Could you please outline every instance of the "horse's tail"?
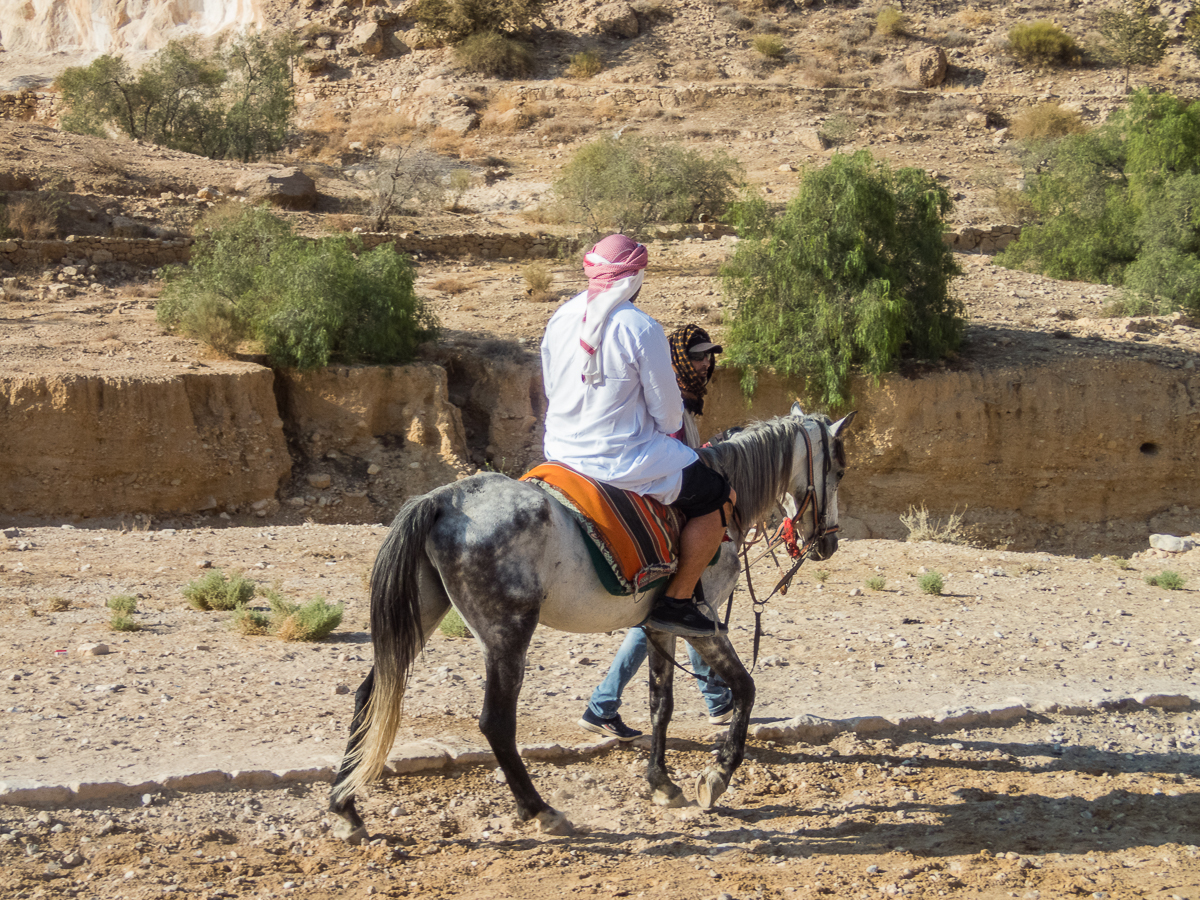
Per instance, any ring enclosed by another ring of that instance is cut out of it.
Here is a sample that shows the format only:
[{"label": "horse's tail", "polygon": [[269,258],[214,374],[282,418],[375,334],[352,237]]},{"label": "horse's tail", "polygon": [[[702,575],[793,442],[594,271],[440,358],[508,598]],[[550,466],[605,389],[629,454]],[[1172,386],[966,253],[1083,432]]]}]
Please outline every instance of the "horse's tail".
[{"label": "horse's tail", "polygon": [[437,495],[425,495],[406,502],[396,517],[375,561],[370,580],[371,594],[370,620],[374,653],[373,687],[363,711],[362,721],[351,736],[351,745],[341,769],[351,773],[334,791],[334,803],[350,797],[378,777],[384,769],[400,722],[406,684],[424,643],[419,585],[419,565],[425,557],[426,540],[442,512]]}]

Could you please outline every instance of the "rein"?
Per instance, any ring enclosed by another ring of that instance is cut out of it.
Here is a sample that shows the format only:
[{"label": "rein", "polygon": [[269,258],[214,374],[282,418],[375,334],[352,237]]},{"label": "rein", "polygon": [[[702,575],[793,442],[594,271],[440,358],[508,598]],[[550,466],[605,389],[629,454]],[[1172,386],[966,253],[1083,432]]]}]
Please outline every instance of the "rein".
[{"label": "rein", "polygon": [[[800,432],[805,441],[807,462],[807,486],[804,498],[793,516],[785,518],[775,533],[768,539],[766,548],[753,562],[759,561],[781,543],[785,544],[788,554],[795,562],[767,596],[760,601],[755,595],[751,577],[751,563],[748,550],[764,538],[759,537],[742,543],[741,548],[748,591],[751,597],[755,618],[752,661],[749,671],[753,672],[756,666],[762,637],[762,615],[768,601],[777,593],[785,596],[793,579],[819,539],[838,532],[839,526],[827,526],[826,521],[828,509],[822,510],[816,496],[813,442],[806,428],[801,426]],[[801,546],[797,538],[797,525],[808,510],[812,509],[813,533]],[[831,466],[828,428],[819,422],[822,445],[824,477],[828,478]],[[705,680],[673,659],[673,655],[666,654],[650,632],[646,630],[647,638],[659,653],[677,668],[699,680]],[[726,603],[724,621],[728,625],[733,599],[732,591]],[[734,513],[735,526],[744,534],[740,514],[735,506]],[[703,597],[703,588],[699,583],[696,587]]]}]

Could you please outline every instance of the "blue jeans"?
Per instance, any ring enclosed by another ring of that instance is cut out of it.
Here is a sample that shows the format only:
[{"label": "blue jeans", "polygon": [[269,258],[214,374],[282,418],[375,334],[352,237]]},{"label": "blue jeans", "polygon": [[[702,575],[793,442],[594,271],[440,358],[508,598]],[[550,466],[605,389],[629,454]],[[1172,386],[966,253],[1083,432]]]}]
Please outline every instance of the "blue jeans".
[{"label": "blue jeans", "polygon": [[[625,686],[641,666],[648,654],[649,646],[645,631],[639,627],[629,628],[623,643],[617,652],[606,676],[594,691],[587,706],[594,715],[607,719],[616,716],[621,702],[621,695]],[[695,673],[699,676],[696,680],[710,715],[716,715],[726,710],[732,702],[732,694],[728,687],[704,662],[692,646],[687,644],[689,659]]]}]

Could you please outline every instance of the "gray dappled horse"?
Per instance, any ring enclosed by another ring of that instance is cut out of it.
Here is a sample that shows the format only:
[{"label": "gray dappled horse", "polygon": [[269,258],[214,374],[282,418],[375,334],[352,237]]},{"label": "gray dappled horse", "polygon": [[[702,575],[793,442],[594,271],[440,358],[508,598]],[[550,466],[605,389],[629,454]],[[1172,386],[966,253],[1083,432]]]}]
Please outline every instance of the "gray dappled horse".
[{"label": "gray dappled horse", "polygon": [[[602,588],[580,530],[563,506],[534,486],[491,472],[446,485],[404,504],[375,560],[371,581],[371,627],[375,664],[356,693],[350,740],[333,786],[330,804],[337,835],[357,844],[368,835],[353,796],[383,772],[398,727],[407,679],[426,640],[453,604],[483,648],[486,671],[484,705],[478,722],[514,795],[520,821],[535,818],[544,833],[570,833],[570,822],[542,799],[519,755],[516,739],[517,704],[531,639],[537,624],[575,633],[608,632],[637,625],[647,618],[656,594],[613,597]],[[705,595],[719,604],[732,594],[738,575],[738,553],[750,525],[763,520],[780,502],[793,520],[797,538],[814,547],[818,558],[827,558],[837,548],[837,488],[846,466],[841,433],[854,417],[853,413],[833,424],[825,416],[807,416],[794,404],[789,415],[751,425],[728,439],[698,452],[707,464],[726,474],[739,500],[727,541],[703,580]],[[724,634],[688,639],[731,690],[735,711],[726,740],[713,763],[697,780],[698,804],[711,809],[742,761],[754,694],[754,682]],[[650,653],[650,706],[653,731],[647,775],[653,801],[666,807],[683,803],[682,791],[670,780],[665,765],[666,732],[673,710],[672,688],[674,636],[653,631]]]}]

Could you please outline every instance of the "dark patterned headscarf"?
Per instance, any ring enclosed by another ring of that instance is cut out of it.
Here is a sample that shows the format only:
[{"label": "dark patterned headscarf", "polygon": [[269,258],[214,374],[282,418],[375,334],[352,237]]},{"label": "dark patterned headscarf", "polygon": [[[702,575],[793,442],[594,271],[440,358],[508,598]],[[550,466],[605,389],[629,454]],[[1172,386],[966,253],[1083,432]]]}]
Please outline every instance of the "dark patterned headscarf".
[{"label": "dark patterned headscarf", "polygon": [[710,359],[707,373],[703,375],[697,372],[689,358],[689,351],[695,347],[715,354],[723,351],[720,346],[713,344],[707,332],[698,326],[690,324],[674,330],[669,337],[672,362],[678,385],[683,396],[685,408],[694,414],[701,415],[703,411],[703,399],[715,367],[715,359]]}]

